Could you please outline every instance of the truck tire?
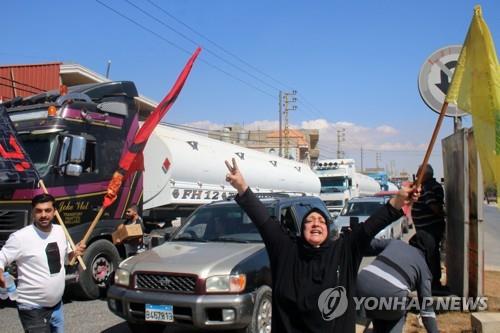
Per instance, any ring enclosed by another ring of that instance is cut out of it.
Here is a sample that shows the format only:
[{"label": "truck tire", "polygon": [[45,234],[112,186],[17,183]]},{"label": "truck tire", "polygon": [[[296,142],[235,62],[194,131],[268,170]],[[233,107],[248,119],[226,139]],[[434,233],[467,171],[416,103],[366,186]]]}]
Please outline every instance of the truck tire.
[{"label": "truck tire", "polygon": [[126,322],[129,328],[132,333],[146,333],[144,332],[153,333],[163,333],[166,327],[165,325],[150,323],[140,323],[142,324]]},{"label": "truck tire", "polygon": [[85,299],[96,299],[100,297],[102,292],[106,286],[110,274],[117,269],[120,261],[120,256],[115,246],[109,241],[105,239],[101,239],[92,243],[86,250],[84,254],[83,259],[87,268],[85,271],[80,271],[79,281],[77,285],[74,286],[73,292],[75,296]]},{"label": "truck tire", "polygon": [[272,292],[270,287],[266,286],[261,286],[258,290],[256,294],[255,301],[252,318],[250,325],[242,332],[246,333],[250,333],[271,332],[272,305]]}]

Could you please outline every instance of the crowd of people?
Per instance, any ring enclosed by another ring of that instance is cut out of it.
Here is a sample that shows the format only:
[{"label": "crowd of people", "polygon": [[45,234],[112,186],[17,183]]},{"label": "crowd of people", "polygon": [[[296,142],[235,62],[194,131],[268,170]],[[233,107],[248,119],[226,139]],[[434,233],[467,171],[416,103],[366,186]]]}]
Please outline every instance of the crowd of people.
[{"label": "crowd of people", "polygon": [[[329,225],[332,219],[319,209],[311,209],[302,220],[300,237],[292,235],[270,215],[265,207],[248,186],[234,159],[230,162],[226,161],[228,171],[226,179],[237,191],[236,201],[251,219],[261,234],[269,256],[272,276],[272,331],[280,332],[354,332],[357,313],[353,296],[407,298],[413,290],[421,297],[431,297],[433,288],[441,288],[440,243],[443,238],[445,224],[443,188],[433,177],[433,171],[430,165],[425,166],[422,188],[404,186],[382,207],[364,223],[351,225],[350,229],[337,238],[331,237]],[[32,198],[32,211],[33,223],[12,234],[0,252],[0,287],[5,288],[4,269],[14,261],[17,266],[17,306],[20,320],[25,332],[64,332],[64,322],[62,297],[65,283],[65,263],[85,252],[85,244],[77,244],[72,250],[61,227],[53,222],[55,211],[55,200],[50,194],[40,194]],[[379,240],[373,238],[379,231],[403,215],[402,206],[412,203],[412,214],[417,233],[410,239],[409,244],[398,240]],[[391,311],[367,311],[366,315],[371,318],[375,332],[402,332],[406,316],[405,308]],[[420,309],[423,322],[428,332],[438,332],[432,305]],[[331,296],[335,290],[336,295],[346,297],[347,301],[342,310],[321,306],[320,300]],[[123,225],[139,224],[144,232],[144,225],[135,204],[126,210],[126,219]],[[134,255],[143,247],[142,237],[124,243],[127,255]],[[375,261],[359,271],[362,257],[367,255],[376,255]]]}]

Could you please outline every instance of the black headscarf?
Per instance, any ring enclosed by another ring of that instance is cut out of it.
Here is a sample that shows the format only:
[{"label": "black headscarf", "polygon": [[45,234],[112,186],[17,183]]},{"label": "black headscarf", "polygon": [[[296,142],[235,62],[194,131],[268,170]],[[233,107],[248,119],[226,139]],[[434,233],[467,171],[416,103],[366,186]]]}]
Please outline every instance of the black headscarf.
[{"label": "black headscarf", "polygon": [[[318,305],[314,304],[309,304],[308,297],[312,288],[312,284],[321,284],[325,278],[328,278],[326,273],[328,268],[330,259],[328,253],[333,245],[333,241],[330,237],[329,227],[330,219],[324,212],[316,208],[312,208],[303,218],[301,226],[301,234],[297,241],[297,245],[299,254],[299,258],[294,268],[294,280],[297,302],[307,308]],[[318,247],[313,246],[305,240],[304,235],[305,223],[308,216],[314,212],[320,214],[326,220],[327,237],[323,243]]]},{"label": "black headscarf", "polygon": [[427,232],[422,230],[418,230],[415,235],[410,238],[409,243],[412,246],[422,251],[428,266],[431,267],[430,262],[431,264],[436,244],[433,237]]}]

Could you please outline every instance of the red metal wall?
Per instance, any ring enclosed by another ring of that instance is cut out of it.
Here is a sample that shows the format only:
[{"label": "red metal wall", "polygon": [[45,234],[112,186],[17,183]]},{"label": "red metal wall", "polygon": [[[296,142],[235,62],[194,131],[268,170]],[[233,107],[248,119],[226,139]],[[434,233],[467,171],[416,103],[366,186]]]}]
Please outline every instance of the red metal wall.
[{"label": "red metal wall", "polygon": [[19,96],[27,96],[37,94],[41,92],[58,88],[60,84],[60,68],[61,62],[56,63],[38,64],[22,65],[0,66],[0,99],[7,100]]}]

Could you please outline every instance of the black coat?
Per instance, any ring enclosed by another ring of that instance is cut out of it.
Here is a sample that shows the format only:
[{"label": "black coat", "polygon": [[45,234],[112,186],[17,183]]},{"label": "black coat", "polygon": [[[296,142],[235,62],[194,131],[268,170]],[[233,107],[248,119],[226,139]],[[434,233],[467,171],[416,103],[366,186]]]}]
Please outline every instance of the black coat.
[{"label": "black coat", "polygon": [[335,241],[328,240],[316,249],[312,248],[300,238],[293,237],[275,220],[268,213],[265,207],[249,188],[242,196],[237,196],[236,200],[258,228],[263,239],[269,256],[272,275],[273,300],[272,305],[272,331],[276,333],[339,332],[355,332],[355,304],[353,298],[356,293],[356,278],[363,253],[368,247],[372,238],[386,226],[402,216],[402,211],[395,209],[388,204],[382,207],[364,223],[354,226],[352,231],[344,234]]}]

